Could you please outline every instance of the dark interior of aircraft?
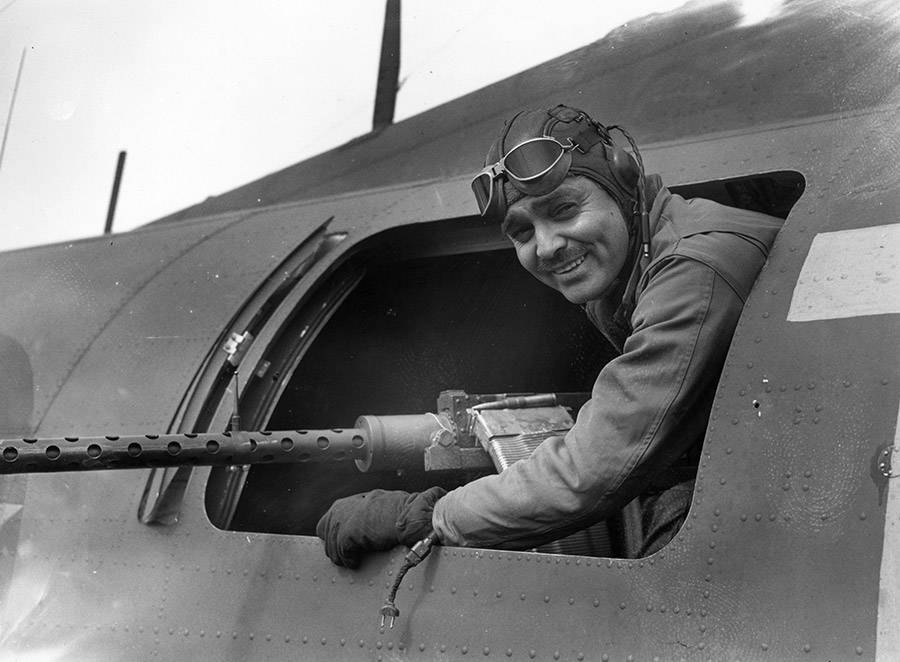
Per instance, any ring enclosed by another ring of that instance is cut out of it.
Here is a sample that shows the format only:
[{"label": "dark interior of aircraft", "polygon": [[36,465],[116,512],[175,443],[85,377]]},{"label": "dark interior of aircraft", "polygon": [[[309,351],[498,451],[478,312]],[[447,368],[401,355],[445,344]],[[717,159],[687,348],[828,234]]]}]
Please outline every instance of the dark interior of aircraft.
[{"label": "dark interior of aircraft", "polygon": [[[357,416],[435,412],[438,393],[451,388],[473,393],[590,391],[599,369],[614,355],[612,349],[579,309],[523,271],[497,228],[472,217],[397,228],[362,243],[318,288],[318,297],[307,304],[307,308],[334,308],[329,318],[313,325],[300,309],[279,342],[285,346],[285,374],[293,373],[277,400],[271,403],[265,427],[271,430],[352,427]],[[449,490],[484,474],[473,470],[430,472],[411,470],[360,473],[353,463],[253,465],[240,487],[224,479],[226,469],[214,469],[207,490],[207,506],[214,524],[231,530],[314,535],[317,520],[336,498],[376,488],[416,491],[437,484]],[[685,197],[703,197],[785,218],[805,187],[803,177],[797,172],[780,172],[733,180],[670,188]],[[616,556],[616,543],[602,527],[570,553]],[[223,500],[234,504],[226,516],[212,514]],[[240,491],[225,498],[220,491]]]}]

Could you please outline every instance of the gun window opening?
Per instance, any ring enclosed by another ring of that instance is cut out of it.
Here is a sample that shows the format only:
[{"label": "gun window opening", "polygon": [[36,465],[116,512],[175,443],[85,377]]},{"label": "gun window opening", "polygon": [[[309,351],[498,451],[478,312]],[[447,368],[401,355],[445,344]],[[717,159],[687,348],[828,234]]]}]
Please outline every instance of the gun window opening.
[{"label": "gun window opening", "polygon": [[[268,405],[267,430],[351,428],[359,415],[419,414],[436,411],[436,398],[442,390],[461,389],[469,393],[590,391],[598,372],[615,354],[581,311],[520,268],[514,253],[493,225],[471,218],[421,224],[386,231],[359,246],[358,250],[317,287],[318,297],[306,307],[321,306],[321,301],[341,301],[310,344],[301,351],[296,350],[305,322],[301,311],[272,351],[273,363],[290,362],[281,372],[292,376],[277,401]],[[438,484],[450,490],[491,471],[477,470],[430,472],[410,468],[361,473],[351,460],[339,463],[254,466],[238,478],[226,469],[213,469],[207,488],[207,510],[215,526],[230,530],[314,536],[316,522],[335,499],[375,488],[417,491]],[[669,188],[684,197],[703,197],[785,218],[804,190],[805,181],[798,172],[784,171]],[[621,522],[601,522],[584,533],[550,545],[540,551],[598,556],[621,556]],[[344,298],[329,295],[351,275],[355,286]],[[273,390],[272,379],[264,379],[257,388]]]}]

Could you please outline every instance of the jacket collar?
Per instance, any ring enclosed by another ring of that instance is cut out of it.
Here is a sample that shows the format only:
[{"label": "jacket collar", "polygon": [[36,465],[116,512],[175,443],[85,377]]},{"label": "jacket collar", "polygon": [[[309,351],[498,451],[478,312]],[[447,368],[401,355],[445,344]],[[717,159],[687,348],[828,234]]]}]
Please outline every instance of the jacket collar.
[{"label": "jacket collar", "polygon": [[[646,176],[647,199],[653,201],[650,210],[650,263],[660,253],[660,245],[654,245],[653,240],[657,234],[657,230],[663,210],[671,198],[671,194],[662,184],[661,177],[657,174]],[[634,304],[634,294],[646,267],[638,257],[641,249],[639,236],[639,232],[635,232],[633,245],[630,249],[629,260],[623,268],[623,274],[627,272],[629,276],[621,295],[622,306],[633,308]],[[630,310],[627,317],[630,319]]]},{"label": "jacket collar", "polygon": [[[607,292],[598,299],[587,303],[582,307],[587,311],[593,308],[593,314],[587,313],[601,329],[605,336],[621,351],[624,341],[632,332],[630,319],[635,306],[635,292],[645,270],[639,257],[641,250],[639,229],[631,233],[629,245],[629,255],[619,275]],[[659,175],[653,174],[646,177],[647,199],[653,201],[650,212],[651,248],[651,263],[662,247],[652,241],[656,233],[663,210],[672,196],[663,185]]]}]

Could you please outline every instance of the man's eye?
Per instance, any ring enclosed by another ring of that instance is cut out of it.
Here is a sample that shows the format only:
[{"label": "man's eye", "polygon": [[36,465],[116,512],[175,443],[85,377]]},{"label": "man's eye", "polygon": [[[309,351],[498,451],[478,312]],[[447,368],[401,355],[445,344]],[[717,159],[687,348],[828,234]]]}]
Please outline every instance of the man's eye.
[{"label": "man's eye", "polygon": [[520,226],[516,227],[510,227],[507,231],[507,236],[516,243],[521,243],[527,242],[533,234],[533,229],[529,226]]},{"label": "man's eye", "polygon": [[553,217],[562,217],[569,216],[575,212],[578,206],[573,202],[562,202],[554,207],[552,213]]}]

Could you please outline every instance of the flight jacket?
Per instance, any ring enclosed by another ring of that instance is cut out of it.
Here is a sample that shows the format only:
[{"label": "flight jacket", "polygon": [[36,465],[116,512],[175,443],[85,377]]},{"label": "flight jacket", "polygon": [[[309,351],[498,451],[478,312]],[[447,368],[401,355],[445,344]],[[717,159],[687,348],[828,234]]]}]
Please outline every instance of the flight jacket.
[{"label": "flight jacket", "polygon": [[589,318],[621,353],[602,368],[592,389],[591,399],[580,409],[573,427],[563,436],[548,437],[528,458],[516,462],[500,474],[483,477],[453,490],[436,503],[432,526],[443,544],[510,549],[530,549],[605,519],[643,492],[685,453],[702,442],[719,376],[744,303],[783,221],[760,213],[725,206],[705,199],[687,200],[661,187],[651,208],[651,253],[649,263],[635,262],[626,286],[615,293],[615,301],[602,298],[584,305]]}]

